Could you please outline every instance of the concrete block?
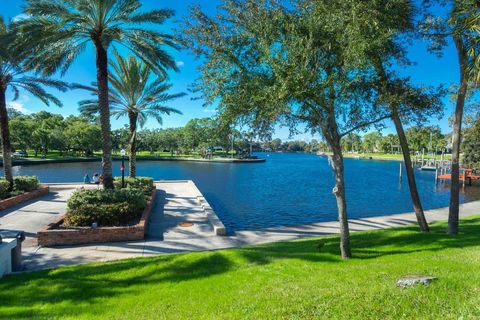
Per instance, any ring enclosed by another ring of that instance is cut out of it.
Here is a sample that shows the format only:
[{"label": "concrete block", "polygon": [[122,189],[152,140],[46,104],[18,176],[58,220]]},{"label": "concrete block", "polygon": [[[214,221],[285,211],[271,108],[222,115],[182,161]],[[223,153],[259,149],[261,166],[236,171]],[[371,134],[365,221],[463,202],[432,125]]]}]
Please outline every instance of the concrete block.
[{"label": "concrete block", "polygon": [[2,239],[2,243],[0,243],[0,278],[4,275],[12,272],[12,251],[17,245],[17,239],[13,238],[8,238],[6,239]]}]

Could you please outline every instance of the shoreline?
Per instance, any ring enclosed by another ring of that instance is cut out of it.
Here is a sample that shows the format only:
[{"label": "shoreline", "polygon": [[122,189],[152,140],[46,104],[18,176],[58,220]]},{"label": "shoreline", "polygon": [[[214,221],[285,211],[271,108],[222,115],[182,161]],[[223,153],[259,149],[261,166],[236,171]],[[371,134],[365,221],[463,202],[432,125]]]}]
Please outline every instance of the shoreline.
[{"label": "shoreline", "polygon": [[[137,157],[137,162],[146,161],[178,161],[193,162],[216,163],[261,163],[266,162],[266,159],[261,158],[253,159],[219,158],[207,159],[187,157]],[[93,157],[89,158],[76,158],[54,159],[31,159],[33,160],[22,159],[12,160],[12,166],[26,166],[47,164],[64,163],[71,163],[94,162],[101,162],[102,159],[99,157]],[[123,158],[115,156],[111,159],[114,161],[119,161]],[[3,167],[3,162],[4,161],[0,160],[0,167]]]}]

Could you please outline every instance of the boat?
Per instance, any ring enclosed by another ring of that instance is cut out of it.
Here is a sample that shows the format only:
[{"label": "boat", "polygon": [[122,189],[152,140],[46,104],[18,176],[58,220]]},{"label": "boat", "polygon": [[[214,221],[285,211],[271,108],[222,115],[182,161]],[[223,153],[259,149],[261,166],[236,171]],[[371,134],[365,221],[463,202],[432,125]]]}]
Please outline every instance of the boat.
[{"label": "boat", "polygon": [[437,167],[435,166],[423,165],[425,166],[420,167],[420,170],[427,171],[436,171]]}]

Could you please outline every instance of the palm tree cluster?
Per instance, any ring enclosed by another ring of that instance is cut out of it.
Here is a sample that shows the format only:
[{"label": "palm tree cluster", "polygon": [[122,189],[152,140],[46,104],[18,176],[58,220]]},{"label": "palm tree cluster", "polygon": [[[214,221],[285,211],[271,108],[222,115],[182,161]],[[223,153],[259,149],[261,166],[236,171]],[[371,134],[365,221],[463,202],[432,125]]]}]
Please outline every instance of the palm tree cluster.
[{"label": "palm tree cluster", "polygon": [[[166,83],[168,70],[177,71],[176,63],[172,56],[167,52],[167,48],[179,49],[173,36],[153,30],[150,27],[161,25],[175,13],[171,10],[161,9],[142,12],[140,0],[27,0],[25,7],[25,19],[11,23],[9,30],[2,22],[0,26],[0,90],[0,119],[2,134],[4,162],[11,162],[5,96],[6,87],[10,86],[17,97],[19,88],[26,89],[46,103],[52,102],[61,106],[60,101],[44,90],[41,86],[51,86],[64,91],[68,87],[65,83],[47,78],[57,73],[63,76],[88,46],[93,46],[96,54],[96,68],[97,78],[93,88],[83,87],[95,93],[96,99],[82,102],[80,107],[90,109],[94,106],[98,111],[102,135],[102,165],[105,188],[113,188],[110,117],[112,113],[117,116],[128,115],[132,133],[130,149],[134,159],[137,121],[141,127],[149,116],[161,121],[161,114],[179,113],[178,110],[164,106],[164,102],[182,96],[182,94],[170,95],[166,92],[171,86]],[[116,52],[117,64],[110,64],[110,52],[118,49],[132,53],[128,59],[124,59]],[[4,167],[6,179],[11,179],[11,166]],[[35,74],[37,77],[21,76],[24,72]],[[135,175],[135,164],[130,175]],[[113,75],[109,70],[109,64],[112,65]],[[71,85],[78,88],[82,85]],[[112,88],[108,88],[111,81]]]},{"label": "palm tree cluster", "polygon": [[[109,74],[109,81],[111,85],[109,96],[111,114],[117,118],[123,117],[127,116],[129,123],[129,173],[130,177],[136,177],[136,150],[137,130],[138,126],[143,127],[149,118],[155,119],[160,125],[164,123],[161,115],[174,113],[181,114],[179,110],[163,105],[167,102],[186,95],[184,93],[170,94],[168,92],[172,85],[165,82],[166,78],[162,76],[157,77],[154,81],[148,82],[152,75],[152,69],[134,57],[131,56],[125,59],[115,51],[116,62],[111,64],[113,73]],[[97,99],[79,101],[81,113],[91,116],[96,115],[99,111],[99,104]],[[91,91],[94,95],[98,95],[98,87],[97,83],[93,83],[91,87],[79,85],[74,85],[75,87]]]}]

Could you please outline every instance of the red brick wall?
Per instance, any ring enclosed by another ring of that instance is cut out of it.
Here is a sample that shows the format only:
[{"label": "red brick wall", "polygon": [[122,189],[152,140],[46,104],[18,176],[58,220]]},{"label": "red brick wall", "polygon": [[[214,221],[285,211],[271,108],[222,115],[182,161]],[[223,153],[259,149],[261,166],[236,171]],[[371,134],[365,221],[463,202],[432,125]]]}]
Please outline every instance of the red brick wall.
[{"label": "red brick wall", "polygon": [[119,227],[100,227],[95,229],[89,228],[67,229],[54,229],[63,223],[64,215],[37,233],[38,245],[47,246],[82,244],[109,242],[127,241],[140,240],[144,239],[149,217],[153,206],[156,193],[156,188],[152,192],[151,198],[143,212],[140,220],[138,224],[133,226]]},{"label": "red brick wall", "polygon": [[0,210],[3,210],[11,207],[16,205],[34,198],[46,195],[49,193],[49,187],[47,186],[40,186],[39,189],[29,192],[13,197],[5,199],[0,201]]}]

